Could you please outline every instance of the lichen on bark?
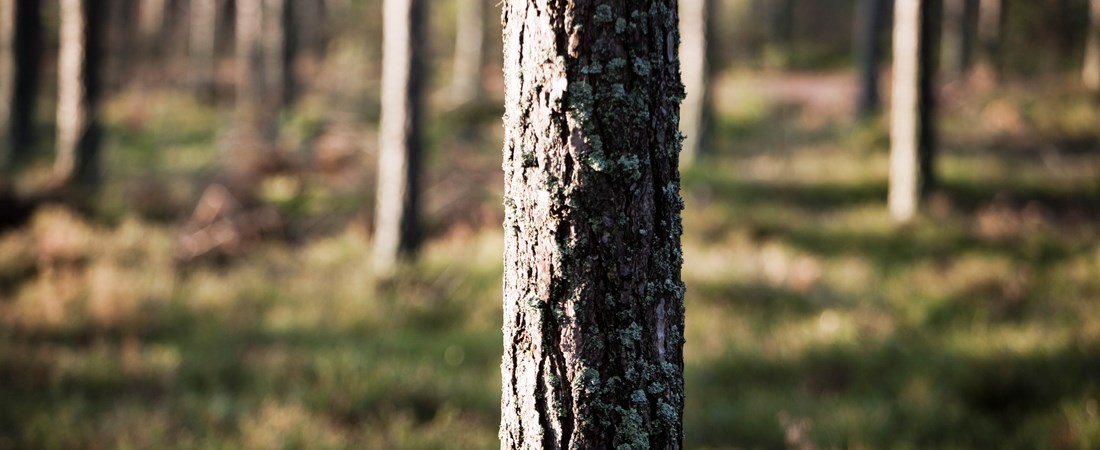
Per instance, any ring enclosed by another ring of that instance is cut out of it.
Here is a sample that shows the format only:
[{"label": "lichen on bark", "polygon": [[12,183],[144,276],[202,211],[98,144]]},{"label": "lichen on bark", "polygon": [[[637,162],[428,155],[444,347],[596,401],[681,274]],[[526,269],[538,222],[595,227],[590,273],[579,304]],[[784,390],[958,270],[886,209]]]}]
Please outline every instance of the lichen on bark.
[{"label": "lichen on bark", "polygon": [[681,279],[680,223],[678,113],[684,90],[679,79],[676,2],[672,0],[597,1],[585,0],[508,0],[503,6],[506,94],[504,161],[505,197],[504,343],[501,448],[666,449],[682,447],[684,288]]}]

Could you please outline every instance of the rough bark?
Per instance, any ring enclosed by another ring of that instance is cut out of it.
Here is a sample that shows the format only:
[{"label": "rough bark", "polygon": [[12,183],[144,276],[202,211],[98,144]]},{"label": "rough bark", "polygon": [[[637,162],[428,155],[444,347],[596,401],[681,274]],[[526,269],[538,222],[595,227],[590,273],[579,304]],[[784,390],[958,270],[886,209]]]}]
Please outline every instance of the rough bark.
[{"label": "rough bark", "polygon": [[895,6],[894,35],[894,68],[891,127],[890,183],[888,204],[892,216],[899,221],[909,221],[916,212],[922,194],[934,185],[934,94],[933,90],[935,67],[935,31],[938,26],[936,0],[899,0]]},{"label": "rough bark", "polygon": [[686,166],[692,164],[696,159],[704,154],[709,113],[710,93],[710,65],[708,59],[708,44],[709,26],[708,19],[710,15],[713,2],[709,0],[680,0],[679,6],[681,44],[680,55],[681,68],[686,95],[681,108],[680,130],[685,137],[680,162]]},{"label": "rough bark", "polygon": [[561,449],[677,449],[682,447],[684,286],[681,281],[680,217],[678,111],[684,91],[679,79],[677,11],[676,0],[551,1],[507,0],[503,7],[506,98],[504,160],[505,189],[504,336],[501,448]]},{"label": "rough bark", "polygon": [[39,83],[42,25],[39,0],[1,0],[4,18],[0,28],[0,95],[0,166],[9,168],[27,158],[33,144],[33,123],[34,109]]},{"label": "rough bark", "polygon": [[1100,0],[1090,0],[1089,26],[1087,36],[1087,40],[1082,71],[1082,80],[1085,87],[1094,94],[1100,94]]},{"label": "rough bark", "polygon": [[453,65],[453,75],[451,87],[451,100],[454,105],[463,105],[476,99],[481,94],[481,71],[483,63],[483,56],[485,20],[484,4],[486,0],[459,0],[457,6],[457,16],[455,50]]},{"label": "rough bark", "polygon": [[886,17],[887,0],[860,0],[858,4],[859,9],[857,16],[859,23],[855,38],[859,68],[859,94],[857,106],[857,113],[860,118],[869,118],[878,112],[880,107],[880,98],[878,82],[879,65],[881,60],[881,36],[885,27]]},{"label": "rough bark", "polygon": [[80,182],[85,183],[95,181],[99,174],[100,128],[97,118],[101,89],[99,69],[105,27],[101,16],[105,11],[105,0],[60,0],[60,44],[58,66],[57,153],[54,168],[55,177],[62,183]]},{"label": "rough bark", "polygon": [[375,271],[382,278],[392,275],[401,259],[413,256],[419,244],[419,201],[421,94],[423,31],[423,3],[419,0],[385,0],[383,4],[384,13],[383,48],[383,66],[381,88],[382,108],[379,129],[378,179],[373,254]]}]

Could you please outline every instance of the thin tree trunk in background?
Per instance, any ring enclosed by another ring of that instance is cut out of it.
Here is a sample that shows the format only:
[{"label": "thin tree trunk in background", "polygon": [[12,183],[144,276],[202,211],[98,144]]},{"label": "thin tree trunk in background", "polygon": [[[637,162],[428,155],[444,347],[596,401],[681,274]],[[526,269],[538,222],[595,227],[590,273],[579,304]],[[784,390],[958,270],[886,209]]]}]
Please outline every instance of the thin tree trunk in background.
[{"label": "thin tree trunk in background", "polygon": [[[15,150],[9,141],[11,126],[11,121],[13,114],[17,114],[13,104],[15,89],[15,72],[16,68],[15,53],[15,35],[16,7],[15,0],[0,0],[0,147],[4,152],[0,157],[0,175],[2,175],[7,171],[9,163],[9,152]],[[3,188],[3,177],[0,176],[0,190]]]},{"label": "thin tree trunk in background", "polygon": [[920,36],[918,104],[919,117],[918,122],[918,160],[919,164],[918,181],[918,200],[937,187],[938,178],[934,167],[938,150],[938,139],[936,123],[937,111],[937,74],[939,70],[942,22],[943,10],[943,0],[923,0],[921,5]]},{"label": "thin tree trunk in background", "polygon": [[1091,92],[1095,94],[1100,93],[1100,0],[1090,0],[1089,26],[1087,36],[1087,40],[1082,71],[1082,80],[1085,87]]},{"label": "thin tree trunk in background", "polygon": [[262,67],[264,54],[262,46],[262,24],[263,0],[236,0],[236,50],[235,54],[237,67],[236,96],[237,120],[248,129],[255,132],[263,132],[267,127],[263,117],[264,109],[262,103],[264,93],[269,90],[265,84]]},{"label": "thin tree trunk in background", "polygon": [[215,81],[216,61],[216,46],[218,7],[218,0],[191,0],[190,5],[189,30],[189,55],[191,74],[191,82],[195,91],[205,96],[212,95]]},{"label": "thin tree trunk in background", "polygon": [[138,28],[140,36],[146,43],[149,47],[157,47],[157,43],[161,38],[165,23],[165,19],[168,5],[168,0],[142,0],[137,2],[138,10]]},{"label": "thin tree trunk in background", "polygon": [[451,89],[451,99],[453,105],[463,105],[477,99],[481,92],[481,71],[483,63],[483,54],[485,27],[485,18],[484,5],[486,0],[457,0],[457,16],[455,49],[453,65],[453,75]]},{"label": "thin tree trunk in background", "polygon": [[237,0],[237,19],[236,23],[238,70],[238,119],[251,131],[268,143],[273,143],[277,134],[277,116],[293,97],[295,90],[291,65],[295,46],[291,42],[293,38],[286,24],[291,13],[289,0]]},{"label": "thin tree trunk in background", "polygon": [[976,19],[979,6],[976,0],[941,0],[944,6],[943,11],[942,43],[942,65],[951,76],[958,78],[964,78],[971,67],[973,51]]},{"label": "thin tree trunk in background", "polygon": [[42,24],[39,0],[0,0],[3,4],[5,19],[0,32],[4,54],[0,56],[0,98],[0,168],[9,168],[27,159],[31,153],[34,139],[33,121],[35,112],[35,102],[39,87],[42,40]]},{"label": "thin tree trunk in background", "polygon": [[60,22],[60,44],[58,66],[57,151],[54,169],[55,177],[63,183],[79,182],[83,183],[94,182],[99,175],[100,131],[97,114],[101,90],[99,70],[104,24],[102,17],[105,5],[104,0],[59,0]]},{"label": "thin tree trunk in background", "polygon": [[977,38],[980,52],[979,57],[980,62],[989,69],[994,76],[998,76],[1002,65],[1002,44],[1004,33],[1006,14],[1008,5],[1006,0],[979,0],[977,24]]},{"label": "thin tree trunk in background", "polygon": [[678,68],[677,1],[667,0],[604,3],[596,0],[540,3],[506,0],[503,13],[506,98],[504,160],[505,193],[504,320],[503,335],[501,449],[682,449],[684,289],[681,279],[681,200],[678,167],[678,112],[683,93]]},{"label": "thin tree trunk in background", "polygon": [[920,187],[918,159],[920,116],[920,79],[921,47],[928,44],[920,42],[922,23],[921,11],[925,0],[898,0],[895,5],[893,48],[893,66],[891,128],[891,144],[888,206],[894,219],[902,222],[910,220],[916,212]]},{"label": "thin tree trunk in background", "polygon": [[859,94],[857,106],[857,113],[860,118],[866,119],[877,113],[881,103],[878,84],[879,66],[881,59],[881,36],[885,27],[887,0],[860,0],[858,4],[859,9],[857,14],[858,26],[855,39],[859,64]]},{"label": "thin tree trunk in background", "polygon": [[299,11],[298,0],[268,0],[273,2],[272,10],[274,23],[278,24],[278,30],[271,33],[271,46],[277,53],[276,57],[278,64],[272,68],[278,70],[278,79],[280,91],[280,107],[285,107],[296,102],[299,91],[296,74],[296,58],[300,47],[297,17]]},{"label": "thin tree trunk in background", "polygon": [[420,142],[421,100],[423,29],[423,5],[421,0],[383,0],[384,20],[383,64],[381,86],[381,116],[379,130],[378,180],[373,251],[374,269],[381,279],[393,274],[400,259],[411,257],[419,246]]},{"label": "thin tree trunk in background", "polygon": [[710,71],[708,59],[708,20],[712,4],[711,0],[679,0],[679,8],[681,41],[679,46],[681,69],[686,95],[681,108],[680,121],[680,130],[685,137],[680,163],[686,167],[694,163],[698,157],[703,156],[705,151],[710,95]]}]

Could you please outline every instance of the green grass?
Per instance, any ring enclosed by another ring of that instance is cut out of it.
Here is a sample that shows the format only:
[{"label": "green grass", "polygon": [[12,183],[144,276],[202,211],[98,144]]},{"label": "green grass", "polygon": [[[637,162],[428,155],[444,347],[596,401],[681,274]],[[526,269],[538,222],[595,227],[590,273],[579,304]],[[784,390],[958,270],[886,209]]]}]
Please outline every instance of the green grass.
[{"label": "green grass", "polygon": [[[1018,87],[946,110],[942,184],[914,224],[896,226],[885,213],[887,143],[880,125],[810,120],[797,107],[723,101],[713,151],[706,163],[685,172],[685,280],[688,286],[685,434],[687,448],[787,448],[810,442],[822,449],[1018,448],[1088,449],[1100,447],[1100,214],[1100,159],[1094,110],[1069,93],[1044,86],[1034,92]],[[370,238],[354,215],[357,192],[333,190],[310,178],[284,212],[301,229],[336,209],[342,218],[292,243],[268,242],[231,264],[178,266],[172,257],[177,223],[213,168],[219,112],[175,97],[143,112],[121,100],[108,110],[112,176],[103,189],[106,207],[93,219],[56,207],[40,211],[31,225],[0,237],[0,448],[495,448],[499,401],[501,250],[496,152],[499,126],[480,111],[456,112],[432,130],[428,205],[435,196],[476,202],[477,208],[438,207],[422,258],[390,283],[374,283],[369,262]],[[985,103],[1019,112],[1022,130],[960,125]],[[152,184],[168,206],[144,211],[132,193]]]}]

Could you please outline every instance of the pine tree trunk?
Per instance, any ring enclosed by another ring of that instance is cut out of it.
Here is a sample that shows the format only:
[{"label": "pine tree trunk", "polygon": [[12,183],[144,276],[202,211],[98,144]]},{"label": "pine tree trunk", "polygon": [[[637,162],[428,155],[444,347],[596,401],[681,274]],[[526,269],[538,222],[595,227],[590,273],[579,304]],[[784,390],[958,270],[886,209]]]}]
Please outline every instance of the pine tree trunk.
[{"label": "pine tree trunk", "polygon": [[857,113],[860,118],[869,118],[878,112],[880,107],[880,98],[878,82],[879,65],[881,58],[881,48],[880,41],[884,27],[885,29],[887,0],[860,0],[858,4],[859,11],[856,18],[859,22],[855,39],[859,64],[859,94],[857,106]]},{"label": "pine tree trunk", "polygon": [[383,70],[381,88],[382,109],[379,130],[378,180],[373,255],[374,268],[378,277],[385,278],[393,274],[400,259],[413,256],[419,244],[419,202],[421,94],[423,31],[423,5],[421,0],[384,0]]},{"label": "pine tree trunk", "polygon": [[1002,67],[1002,43],[1005,32],[1005,23],[1008,4],[1006,0],[979,0],[977,23],[977,36],[979,51],[978,60],[981,66],[986,67],[994,77],[998,77]]},{"label": "pine tree trunk", "polygon": [[682,448],[684,287],[681,281],[680,215],[678,113],[683,91],[679,78],[676,0],[601,3],[594,0],[541,3],[507,0],[503,7],[506,98],[504,163],[505,187],[504,338],[501,447],[507,449],[677,449]]},{"label": "pine tree trunk", "polygon": [[62,183],[79,182],[83,183],[94,182],[99,174],[99,160],[100,128],[96,117],[101,91],[99,67],[104,25],[101,15],[105,12],[104,0],[60,0],[60,43],[58,67],[57,146],[57,154],[54,167],[55,176]]},{"label": "pine tree trunk", "polygon": [[29,157],[33,143],[33,120],[40,76],[41,40],[42,24],[39,0],[0,0],[3,8],[3,22],[0,26],[0,167],[10,168]]},{"label": "pine tree trunk", "polygon": [[[15,93],[15,72],[16,68],[15,53],[15,35],[16,7],[15,0],[0,0],[0,149],[4,150],[0,157],[0,176],[7,172],[10,154],[14,149],[9,140],[12,116],[16,111],[13,104]],[[3,177],[0,177],[0,185],[3,181]]]},{"label": "pine tree trunk", "polygon": [[941,37],[943,9],[943,0],[921,0],[919,69],[918,84],[918,162],[918,201],[939,185],[934,166],[938,149],[937,128],[935,124],[937,107],[936,82],[940,59]]},{"label": "pine tree trunk", "polygon": [[235,54],[237,67],[236,105],[239,125],[243,126],[248,131],[265,134],[269,125],[265,117],[266,113],[263,103],[264,94],[271,90],[265,84],[264,69],[264,50],[262,44],[263,6],[264,0],[236,0],[236,50]]},{"label": "pine tree trunk", "polygon": [[977,11],[979,6],[976,0],[942,0],[944,7],[943,13],[942,60],[942,65],[951,76],[963,79],[971,68]]},{"label": "pine tree trunk", "polygon": [[237,101],[238,119],[248,132],[263,140],[265,148],[272,149],[277,133],[277,116],[295,95],[296,88],[292,71],[293,55],[295,48],[293,32],[287,25],[292,14],[290,0],[237,0],[237,20],[238,96]]},{"label": "pine tree trunk", "polygon": [[680,56],[681,68],[686,94],[681,110],[681,132],[685,137],[680,162],[686,166],[692,164],[705,150],[710,94],[709,90],[710,80],[708,57],[708,18],[711,14],[712,0],[680,0],[679,7],[681,41],[680,46]]},{"label": "pine tree trunk", "polygon": [[926,0],[898,0],[895,5],[893,48],[893,65],[891,129],[891,144],[888,203],[890,212],[896,221],[909,221],[916,212],[920,191],[920,178],[918,160],[920,129],[920,99],[921,51],[928,44],[921,41],[923,23],[921,11]]},{"label": "pine tree trunk", "polygon": [[457,16],[455,50],[453,66],[453,76],[451,90],[451,100],[454,105],[463,105],[477,99],[481,92],[481,71],[483,63],[483,55],[485,19],[484,5],[486,0],[459,0],[457,6]]},{"label": "pine tree trunk", "polygon": [[1087,36],[1087,40],[1082,71],[1082,79],[1083,83],[1088,90],[1095,94],[1100,94],[1100,0],[1090,0],[1089,26]]}]

